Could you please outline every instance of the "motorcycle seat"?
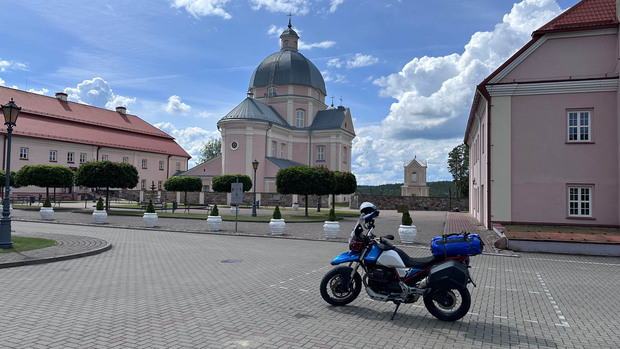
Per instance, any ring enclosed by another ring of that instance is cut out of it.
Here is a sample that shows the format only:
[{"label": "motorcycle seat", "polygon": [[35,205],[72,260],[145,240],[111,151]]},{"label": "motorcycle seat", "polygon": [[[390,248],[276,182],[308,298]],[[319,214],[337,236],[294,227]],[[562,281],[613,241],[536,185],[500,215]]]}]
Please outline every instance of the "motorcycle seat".
[{"label": "motorcycle seat", "polygon": [[413,258],[407,255],[403,250],[397,248],[393,248],[399,255],[406,267],[421,269],[425,269],[433,264],[437,261],[436,257],[431,255],[427,257]]}]

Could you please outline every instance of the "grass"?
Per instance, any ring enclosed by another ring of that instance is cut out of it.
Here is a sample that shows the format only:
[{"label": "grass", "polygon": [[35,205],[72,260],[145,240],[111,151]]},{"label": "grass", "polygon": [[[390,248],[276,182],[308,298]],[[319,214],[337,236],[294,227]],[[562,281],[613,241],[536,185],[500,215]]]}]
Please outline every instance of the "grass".
[{"label": "grass", "polygon": [[54,240],[39,238],[22,237],[16,236],[12,236],[12,240],[13,246],[11,249],[0,249],[0,253],[22,252],[27,251],[45,248],[46,247],[54,246],[56,243]]},{"label": "grass", "polygon": [[581,234],[604,235],[620,235],[620,229],[616,228],[587,227],[585,226],[560,226],[538,225],[507,225],[503,226],[509,231],[514,232],[549,232],[571,234]]}]

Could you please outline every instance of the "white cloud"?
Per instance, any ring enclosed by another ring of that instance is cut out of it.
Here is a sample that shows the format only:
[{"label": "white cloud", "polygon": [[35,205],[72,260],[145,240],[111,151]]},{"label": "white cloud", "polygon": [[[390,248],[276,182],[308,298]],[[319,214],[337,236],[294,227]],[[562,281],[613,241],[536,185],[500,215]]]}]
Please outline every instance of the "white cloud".
[{"label": "white cloud", "polygon": [[346,76],[345,76],[341,74],[333,74],[329,71],[326,70],[321,72],[325,82],[345,83],[347,83],[347,81]]},{"label": "white cloud", "polygon": [[392,104],[389,115],[382,122],[382,136],[388,138],[399,139],[425,138],[430,139],[462,137],[475,87],[480,82],[528,41],[532,32],[560,13],[560,9],[554,0],[525,0],[514,5],[510,13],[504,16],[502,22],[497,24],[492,32],[476,32],[466,45],[462,54],[455,53],[448,56],[415,58],[405,65],[400,72],[376,79],[374,83],[382,88],[380,95],[394,98],[398,101]]},{"label": "white cloud", "polygon": [[6,83],[5,80],[4,81],[1,77],[0,80],[0,86],[5,86]]},{"label": "white cloud", "polygon": [[211,138],[220,138],[221,136],[220,131],[210,131],[197,127],[190,127],[183,129],[178,129],[172,124],[168,122],[162,122],[153,125],[175,138],[176,142],[192,156],[189,166],[190,168],[194,166],[202,148],[204,143],[208,141]]},{"label": "white cloud", "polygon": [[341,68],[343,64],[343,62],[338,58],[335,58],[328,60],[327,65],[329,67]]},{"label": "white cloud", "polygon": [[333,41],[324,41],[313,43],[306,43],[301,40],[299,40],[298,45],[299,50],[310,50],[314,48],[318,48],[325,49],[329,48],[337,44]]},{"label": "white cloud", "polygon": [[343,0],[331,0],[330,2],[330,6],[329,13],[333,13],[336,12],[337,9],[339,5],[340,5],[345,1]]},{"label": "white cloud", "polygon": [[310,0],[249,0],[253,4],[252,9],[254,10],[258,10],[264,7],[266,9],[270,12],[292,13],[298,15],[305,15],[309,13],[311,2]]},{"label": "white cloud", "polygon": [[347,68],[357,68],[369,66],[378,63],[379,59],[370,55],[364,55],[360,53],[357,53],[354,57],[348,60],[346,64]]},{"label": "white cloud", "polygon": [[69,99],[80,103],[89,104],[95,106],[99,106],[103,105],[108,109],[114,110],[118,106],[122,106],[126,107],[135,102],[136,98],[120,96],[114,94],[108,82],[104,80],[100,77],[96,77],[91,80],[85,80],[74,88],[65,88],[64,92],[68,94]]},{"label": "white cloud", "polygon": [[44,88],[40,89],[42,90],[29,89],[28,92],[29,92],[42,95],[46,95],[49,91],[48,89]]},{"label": "white cloud", "polygon": [[182,102],[179,96],[174,95],[170,97],[169,96],[168,103],[164,108],[165,111],[170,114],[186,114],[190,112],[192,107]]},{"label": "white cloud", "polygon": [[19,62],[10,61],[4,60],[0,60],[0,72],[4,72],[8,70],[17,70],[28,71],[29,69],[27,64]]},{"label": "white cloud", "polygon": [[231,0],[174,0],[171,5],[176,8],[185,8],[186,11],[196,18],[204,16],[218,16],[224,19],[231,19],[232,17],[229,13],[224,10],[225,5]]}]

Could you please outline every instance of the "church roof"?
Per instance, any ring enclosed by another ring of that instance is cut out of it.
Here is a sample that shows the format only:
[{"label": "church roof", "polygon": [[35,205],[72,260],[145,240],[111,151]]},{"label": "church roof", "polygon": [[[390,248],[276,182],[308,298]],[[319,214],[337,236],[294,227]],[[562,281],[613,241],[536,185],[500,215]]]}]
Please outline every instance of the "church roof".
[{"label": "church roof", "polygon": [[553,32],[560,32],[580,30],[597,29],[612,27],[617,27],[618,21],[616,14],[616,0],[583,0],[578,3],[550,21],[542,27],[534,32],[533,35],[540,35]]},{"label": "church roof", "polygon": [[308,86],[319,90],[326,95],[326,89],[324,80],[318,68],[308,59],[298,52],[293,50],[284,50],[272,54],[262,61],[253,73],[250,81],[249,88],[264,87],[275,85],[295,85]]},{"label": "church roof", "polygon": [[[22,108],[16,125],[13,129],[13,135],[99,146],[123,149],[128,149],[190,158],[191,156],[169,135],[136,116],[122,113],[75,102],[65,101],[52,97],[0,86],[0,102],[4,104],[13,98],[16,104]],[[6,133],[6,127],[2,126],[1,132]]]},{"label": "church roof", "polygon": [[223,117],[220,121],[240,119],[248,119],[268,122],[286,127],[290,127],[286,121],[270,106],[256,100],[248,97],[231,111]]},{"label": "church roof", "polygon": [[336,109],[330,109],[318,111],[314,119],[312,124],[309,128],[312,130],[335,129],[341,128],[346,116],[346,110],[344,107],[340,107]]},{"label": "church roof", "polygon": [[291,167],[300,165],[304,165],[303,164],[290,160],[272,157],[266,157],[266,159],[273,163],[275,166],[281,169],[285,169]]}]

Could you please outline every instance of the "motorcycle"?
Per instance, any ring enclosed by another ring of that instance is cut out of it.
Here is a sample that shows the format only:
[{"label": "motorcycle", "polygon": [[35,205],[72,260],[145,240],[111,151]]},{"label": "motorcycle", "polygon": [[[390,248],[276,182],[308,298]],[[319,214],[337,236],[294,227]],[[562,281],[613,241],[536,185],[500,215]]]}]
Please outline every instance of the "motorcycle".
[{"label": "motorcycle", "polygon": [[470,282],[476,286],[469,272],[470,257],[482,253],[483,244],[478,235],[465,233],[446,235],[433,238],[431,244],[432,256],[417,258],[409,257],[405,252],[391,244],[388,240],[394,240],[394,235],[387,235],[377,238],[373,233],[375,226],[375,219],[380,213],[372,203],[365,202],[360,207],[360,216],[349,240],[349,251],[339,255],[330,263],[338,266],[327,273],[320,282],[320,292],[323,299],[332,306],[345,306],[357,298],[363,285],[368,296],[375,301],[392,302],[397,306],[391,318],[393,320],[401,303],[407,304],[417,302],[421,296],[427,310],[438,319],[444,321],[456,321],[465,316],[469,310],[471,303],[471,296],[467,286]]}]

